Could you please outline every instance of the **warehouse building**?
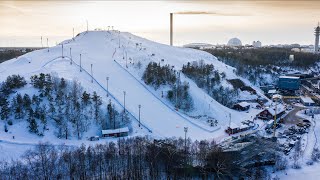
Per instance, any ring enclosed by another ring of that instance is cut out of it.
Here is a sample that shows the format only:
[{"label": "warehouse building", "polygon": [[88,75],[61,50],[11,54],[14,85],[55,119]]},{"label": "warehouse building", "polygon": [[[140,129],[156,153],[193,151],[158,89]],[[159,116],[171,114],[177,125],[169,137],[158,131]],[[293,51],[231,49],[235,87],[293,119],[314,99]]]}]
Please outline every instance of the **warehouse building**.
[{"label": "warehouse building", "polygon": [[301,99],[301,103],[305,106],[314,106],[315,104],[315,103],[310,97],[302,96],[299,98]]},{"label": "warehouse building", "polygon": [[300,79],[299,77],[289,76],[280,76],[279,79],[278,84],[278,88],[282,90],[291,90],[289,91],[299,90],[300,86]]}]

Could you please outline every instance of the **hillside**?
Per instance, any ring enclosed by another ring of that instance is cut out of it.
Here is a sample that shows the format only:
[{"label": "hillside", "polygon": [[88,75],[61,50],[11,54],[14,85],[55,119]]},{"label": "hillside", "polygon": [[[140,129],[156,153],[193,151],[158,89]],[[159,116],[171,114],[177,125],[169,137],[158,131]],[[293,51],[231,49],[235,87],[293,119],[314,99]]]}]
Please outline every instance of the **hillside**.
[{"label": "hillside", "polygon": [[[179,137],[184,136],[184,127],[188,127],[188,136],[194,139],[200,139],[221,138],[227,136],[223,131],[229,125],[230,116],[233,123],[240,124],[241,121],[252,118],[259,110],[251,109],[249,113],[234,111],[220,104],[207,94],[204,90],[199,88],[192,80],[185,76],[181,75],[181,79],[189,84],[190,88],[190,94],[194,102],[194,107],[192,111],[188,112],[184,112],[175,109],[173,105],[161,96],[161,91],[166,90],[166,86],[156,90],[142,82],[142,75],[145,68],[151,61],[156,62],[164,65],[168,64],[174,68],[178,73],[186,63],[200,60],[206,64],[213,64],[215,69],[221,73],[225,74],[225,79],[221,82],[222,86],[233,88],[226,79],[233,79],[240,78],[234,73],[235,69],[219,61],[215,57],[208,53],[196,50],[169,46],[157,43],[141,38],[129,33],[114,31],[90,31],[81,33],[73,39],[67,40],[54,47],[47,49],[38,50],[0,64],[0,82],[4,81],[8,75],[17,74],[24,77],[28,83],[31,75],[42,73],[48,73],[70,80],[77,79],[85,90],[91,93],[95,91],[101,96],[104,103],[111,101],[115,104],[118,111],[125,107],[129,114],[133,129],[131,136],[142,135],[150,135],[154,137],[170,137],[174,136]],[[16,129],[12,127],[13,131],[9,134],[1,132],[1,138],[12,141],[11,137],[15,134],[16,136],[15,142],[23,142],[31,143],[39,141],[55,141],[53,136],[36,137],[21,128]],[[208,117],[218,120],[218,125],[213,127],[209,126],[205,119],[196,117]],[[85,135],[89,136],[100,135],[100,131],[91,130]],[[142,126],[138,128],[139,106],[141,104],[141,122]],[[83,140],[78,142],[68,141],[69,144],[78,144],[87,140]],[[80,72],[80,53],[81,55],[81,66],[84,71]],[[244,97],[250,96],[245,93],[241,92],[241,96]],[[258,96],[263,96],[257,88]],[[57,140],[57,144],[62,142],[67,143],[62,140]],[[241,78],[245,83],[250,84],[247,80]],[[92,68],[93,79],[91,79],[91,64]],[[108,86],[105,78],[109,77]],[[110,96],[107,97],[107,88]],[[23,125],[17,124],[16,128]],[[62,45],[63,47],[63,58],[62,55]],[[124,90],[125,92],[125,103],[124,100]]]}]

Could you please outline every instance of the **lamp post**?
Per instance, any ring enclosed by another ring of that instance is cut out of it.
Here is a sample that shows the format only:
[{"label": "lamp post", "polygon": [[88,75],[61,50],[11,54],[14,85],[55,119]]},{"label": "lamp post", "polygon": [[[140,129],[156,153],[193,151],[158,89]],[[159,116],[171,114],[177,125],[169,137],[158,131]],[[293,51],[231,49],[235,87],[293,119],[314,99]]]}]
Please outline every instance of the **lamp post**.
[{"label": "lamp post", "polygon": [[71,46],[70,49],[70,63],[72,66],[72,59]]},{"label": "lamp post", "polygon": [[115,124],[116,120],[115,119],[115,108],[113,103],[113,114],[114,118],[113,116],[114,129],[115,129],[116,125]]},{"label": "lamp post", "polygon": [[128,68],[127,61],[127,51],[125,51],[126,59],[126,68]]},{"label": "lamp post", "polygon": [[63,51],[63,43],[62,46],[62,58],[64,58]]},{"label": "lamp post", "polygon": [[139,128],[140,126],[140,121],[141,123],[140,118],[140,113],[141,105],[140,104],[138,105],[139,109]]},{"label": "lamp post", "polygon": [[43,49],[43,47],[42,37],[42,35],[41,38],[41,45]]},{"label": "lamp post", "polygon": [[188,127],[184,127],[185,137],[185,150],[186,148],[186,135],[188,131]]},{"label": "lamp post", "polygon": [[175,103],[176,108],[178,108],[178,102],[177,104],[178,98],[178,84],[176,82],[176,90],[175,94],[176,92]]},{"label": "lamp post", "polygon": [[107,83],[107,98],[109,95],[108,84],[109,78],[110,77],[106,77]]},{"label": "lamp post", "polygon": [[91,64],[91,77],[92,77],[91,81],[93,84],[93,72],[92,68],[93,64]]},{"label": "lamp post", "polygon": [[80,72],[82,72],[81,61],[81,53],[80,56]]},{"label": "lamp post", "polygon": [[47,40],[47,45],[48,51],[49,53],[49,48],[48,41],[48,37]]},{"label": "lamp post", "polygon": [[119,43],[119,49],[120,47],[120,31],[118,31],[118,35]]},{"label": "lamp post", "polygon": [[86,20],[87,28],[87,33],[88,31],[88,20]]},{"label": "lamp post", "polygon": [[123,122],[126,109],[125,108],[125,101],[126,91],[123,91],[124,95],[124,110],[122,114],[122,122]]},{"label": "lamp post", "polygon": [[124,95],[124,113],[126,111],[125,104],[126,91],[123,91]]},{"label": "lamp post", "polygon": [[187,156],[187,141],[186,136],[188,131],[188,127],[184,127],[185,137],[185,156]]}]

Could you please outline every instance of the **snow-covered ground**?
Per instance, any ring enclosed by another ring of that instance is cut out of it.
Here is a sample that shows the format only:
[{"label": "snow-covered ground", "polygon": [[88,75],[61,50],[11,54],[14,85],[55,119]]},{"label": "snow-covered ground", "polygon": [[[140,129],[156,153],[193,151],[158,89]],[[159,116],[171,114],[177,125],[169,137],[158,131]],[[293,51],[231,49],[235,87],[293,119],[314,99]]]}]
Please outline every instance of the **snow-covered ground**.
[{"label": "snow-covered ground", "polygon": [[[162,100],[159,93],[141,84],[141,72],[133,70],[135,68],[126,68],[126,64],[132,66],[140,61],[144,68],[150,61],[161,62],[172,65],[177,71],[181,70],[182,66],[188,62],[203,60],[206,64],[213,64],[216,69],[226,74],[226,79],[240,78],[234,72],[234,68],[230,67],[219,61],[215,57],[208,53],[192,49],[174,47],[153,42],[134,35],[129,33],[114,31],[91,31],[87,32],[83,32],[73,39],[67,40],[56,46],[49,49],[38,50],[0,64],[0,82],[5,80],[7,76],[14,74],[18,74],[28,79],[32,74],[47,73],[51,73],[69,80],[76,79],[79,81],[86,91],[91,92],[95,91],[101,96],[104,103],[110,100],[116,104],[117,108],[124,106],[124,91],[126,92],[125,99],[125,106],[127,110],[132,116],[133,132],[130,136],[145,135],[150,135],[157,138],[166,137],[179,137],[184,136],[184,127],[188,127],[188,136],[194,139],[202,139],[223,138],[228,136],[223,130],[229,125],[230,116],[232,122],[240,125],[240,121],[251,119],[260,111],[252,108],[247,112],[239,112],[228,108],[220,104],[209,96],[192,81],[185,77],[181,77],[190,84],[190,94],[193,96],[195,107],[192,115],[203,115],[205,114],[218,120],[218,127],[212,127],[198,119],[192,118],[181,112],[175,111],[170,103],[164,99]],[[9,128],[10,133],[0,132],[0,140],[4,140],[7,142],[0,142],[0,146],[6,151],[14,144],[6,145],[10,142],[18,144],[23,143],[18,146],[30,147],[40,141],[44,142],[47,141],[56,144],[78,145],[82,143],[90,143],[86,140],[60,140],[55,137],[53,133],[47,133],[44,137],[40,137],[30,134],[25,127],[25,123],[18,123]],[[139,129],[137,119],[139,111],[138,105],[141,105],[141,121],[144,126]],[[100,133],[93,129],[85,135],[89,137]],[[111,96],[107,97],[107,83],[106,78],[109,77],[108,89]],[[91,66],[93,71],[94,83],[91,82]],[[85,71],[80,72],[80,53],[81,55],[81,66]],[[253,87],[257,90],[259,95],[263,96],[259,88]],[[245,83],[250,84],[247,80],[241,78]],[[243,94],[242,97],[249,97],[249,94]],[[0,122],[0,126],[3,127],[3,122]],[[63,48],[63,54],[64,58],[62,58],[62,46]],[[71,58],[74,62],[71,64]],[[15,135],[15,139],[11,138]]]},{"label": "snow-covered ground", "polygon": [[305,119],[309,120],[312,124],[309,130],[309,133],[303,136],[305,137],[302,140],[302,154],[298,162],[300,163],[301,169],[295,169],[291,168],[292,162],[291,160],[290,162],[290,155],[288,156],[289,160],[288,169],[284,171],[278,172],[274,174],[272,174],[272,177],[277,177],[284,180],[288,179],[319,179],[320,173],[319,171],[320,167],[320,163],[318,162],[313,162],[313,165],[306,165],[312,161],[311,157],[313,149],[315,148],[319,148],[319,145],[318,140],[320,137],[320,114],[315,115],[314,118],[304,113],[304,110],[297,112],[297,115],[304,119]]}]

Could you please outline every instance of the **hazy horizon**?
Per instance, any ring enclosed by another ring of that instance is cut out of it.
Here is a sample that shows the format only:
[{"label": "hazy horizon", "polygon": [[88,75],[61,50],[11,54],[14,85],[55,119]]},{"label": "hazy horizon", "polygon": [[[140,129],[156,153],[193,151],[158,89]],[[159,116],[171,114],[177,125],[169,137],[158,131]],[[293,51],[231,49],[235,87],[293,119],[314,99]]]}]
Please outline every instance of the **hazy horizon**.
[{"label": "hazy horizon", "polygon": [[296,43],[308,45],[314,43],[314,28],[320,19],[320,2],[311,1],[200,1],[104,1],[88,2],[90,1],[0,1],[0,24],[2,25],[0,31],[0,47],[26,47],[30,46],[41,47],[40,38],[42,35],[44,47],[46,44],[46,38],[48,38],[50,46],[54,45],[67,38],[72,38],[72,29],[75,28],[75,34],[86,30],[86,19],[89,23],[89,31],[97,28],[105,29],[109,26],[114,26],[114,29],[132,33],[157,42],[169,44],[169,13],[173,12],[178,14],[174,14],[174,45],[181,45],[189,43],[198,43],[225,44],[230,38],[237,37],[241,40],[243,44],[251,44],[253,41],[260,40],[263,45],[270,44],[291,44]]}]

